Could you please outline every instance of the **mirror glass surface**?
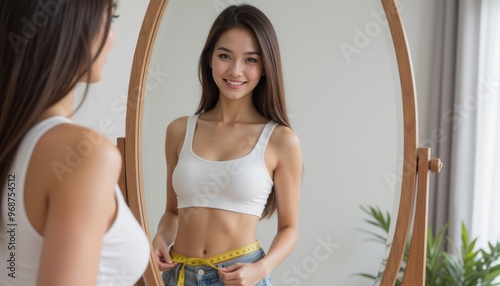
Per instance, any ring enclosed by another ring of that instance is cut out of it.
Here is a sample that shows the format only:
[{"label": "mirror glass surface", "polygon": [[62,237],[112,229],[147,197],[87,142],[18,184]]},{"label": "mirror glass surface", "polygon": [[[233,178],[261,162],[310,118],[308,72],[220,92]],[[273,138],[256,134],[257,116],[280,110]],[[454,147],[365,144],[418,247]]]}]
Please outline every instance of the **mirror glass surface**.
[{"label": "mirror glass surface", "polygon": [[[283,63],[287,105],[292,127],[300,137],[303,151],[304,171],[301,189],[299,240],[294,251],[271,275],[276,285],[373,285],[375,281],[355,275],[362,272],[377,275],[387,257],[390,246],[370,240],[372,236],[365,231],[385,234],[363,220],[369,217],[359,207],[372,206],[392,213],[391,237],[397,216],[401,183],[403,144],[403,122],[401,92],[394,49],[382,5],[378,0],[299,1],[295,0],[248,1],[244,3],[255,5],[269,17],[278,35]],[[217,15],[230,4],[238,4],[243,1],[169,0],[153,49],[144,104],[142,149],[144,187],[150,232],[153,237],[166,203],[166,171],[164,144],[166,127],[173,119],[194,113],[199,103],[201,89],[197,74],[198,59],[210,28]],[[263,248],[268,249],[275,235],[277,218],[261,221],[257,236]]]}]

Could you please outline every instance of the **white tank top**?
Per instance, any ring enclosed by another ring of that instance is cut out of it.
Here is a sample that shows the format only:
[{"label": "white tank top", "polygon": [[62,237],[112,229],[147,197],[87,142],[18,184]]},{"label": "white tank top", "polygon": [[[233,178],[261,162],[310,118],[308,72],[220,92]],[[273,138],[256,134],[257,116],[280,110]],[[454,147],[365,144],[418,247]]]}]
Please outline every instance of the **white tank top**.
[{"label": "white tank top", "polygon": [[[41,136],[54,126],[65,123],[72,123],[71,119],[61,116],[54,116],[43,121],[34,126],[24,137],[18,150],[9,174],[11,175],[3,189],[1,222],[0,245],[0,286],[27,286],[36,285],[40,257],[44,238],[34,228],[28,218],[24,205],[24,180],[33,150]],[[117,212],[115,220],[103,238],[103,242],[96,285],[132,285],[143,275],[149,260],[149,243],[147,237],[125,202],[117,184],[115,190],[117,202]],[[15,203],[15,215],[9,215],[8,210],[9,201],[12,207]]]},{"label": "white tank top", "polygon": [[192,144],[198,115],[193,115],[188,118],[184,142],[175,168],[172,177],[172,183],[177,196],[178,208],[197,207],[217,208],[261,217],[269,195],[274,184],[265,164],[264,153],[268,142],[277,123],[271,120],[265,125],[255,146],[250,153],[240,158],[223,161],[214,161],[205,159],[196,155],[192,149]]}]

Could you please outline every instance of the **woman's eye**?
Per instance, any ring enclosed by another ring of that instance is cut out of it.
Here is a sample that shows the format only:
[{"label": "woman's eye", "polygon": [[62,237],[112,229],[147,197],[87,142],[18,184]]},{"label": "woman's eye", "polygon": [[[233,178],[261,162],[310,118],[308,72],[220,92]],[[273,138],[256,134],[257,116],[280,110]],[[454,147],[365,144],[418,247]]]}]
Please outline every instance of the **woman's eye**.
[{"label": "woman's eye", "polygon": [[230,57],[229,56],[225,54],[223,54],[219,55],[220,58],[225,59],[229,59]]},{"label": "woman's eye", "polygon": [[250,62],[255,63],[258,61],[256,59],[252,58],[248,58],[247,61]]}]

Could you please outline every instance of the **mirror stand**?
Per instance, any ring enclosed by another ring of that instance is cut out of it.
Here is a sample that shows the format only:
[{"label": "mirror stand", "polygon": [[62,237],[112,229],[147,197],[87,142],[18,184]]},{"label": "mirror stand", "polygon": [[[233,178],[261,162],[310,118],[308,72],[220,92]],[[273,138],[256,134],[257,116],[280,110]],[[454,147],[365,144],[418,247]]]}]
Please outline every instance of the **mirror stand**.
[{"label": "mirror stand", "polygon": [[439,158],[430,159],[430,148],[417,148],[418,136],[416,94],[410,55],[405,33],[396,0],[381,0],[392,36],[398,67],[402,92],[405,136],[404,149],[404,156],[401,195],[394,238],[381,281],[380,286],[394,286],[401,269],[406,248],[412,217],[414,217],[411,242],[408,260],[405,265],[402,286],[425,286],[427,231],[428,201],[428,186],[429,172],[439,172],[442,166]]},{"label": "mirror stand", "polygon": [[[402,286],[419,285],[425,285],[426,256],[427,238],[428,204],[429,172],[437,173],[441,171],[442,165],[440,158],[430,158],[431,148],[419,148],[418,153],[416,170],[418,179],[417,180],[414,217],[413,233],[406,269],[402,283]],[[395,285],[393,283],[389,285]]]}]

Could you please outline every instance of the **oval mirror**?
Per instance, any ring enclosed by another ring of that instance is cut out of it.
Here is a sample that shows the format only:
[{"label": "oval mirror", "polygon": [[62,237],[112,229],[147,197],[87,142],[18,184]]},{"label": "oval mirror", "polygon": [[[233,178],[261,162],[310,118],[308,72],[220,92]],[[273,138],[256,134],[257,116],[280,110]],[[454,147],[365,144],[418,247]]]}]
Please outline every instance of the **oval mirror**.
[{"label": "oval mirror", "polygon": [[[403,162],[413,162],[408,153],[416,149],[415,105],[404,108],[413,111],[403,115],[403,104],[413,104],[413,92],[404,100],[391,30],[382,3],[378,0],[358,0],[312,1],[284,0],[264,1],[248,0],[243,2],[259,7],[269,18],[277,31],[283,63],[287,106],[292,126],[301,139],[303,153],[304,171],[301,188],[299,241],[291,255],[271,273],[275,285],[326,285],[327,281],[334,281],[328,285],[373,285],[380,282],[392,246],[401,198],[402,185],[413,186],[415,178],[403,173]],[[203,1],[151,0],[138,43],[132,73],[127,114],[126,155],[127,190],[131,208],[152,238],[166,206],[166,169],[164,143],[166,127],[174,118],[195,113],[200,99],[201,88],[197,75],[197,63],[208,32],[217,15],[226,7],[244,1],[226,0]],[[375,207],[393,217],[387,234],[364,220],[370,218],[361,207]],[[257,236],[262,247],[267,250],[276,234],[276,216],[260,222]],[[147,285],[162,285],[158,270],[151,262],[146,275]],[[393,269],[398,269],[403,249],[399,246],[395,257],[399,260]],[[373,241],[373,237],[379,236],[388,237],[387,243]],[[360,275],[361,272],[379,277],[376,281]],[[401,211],[404,217],[410,217],[411,208]],[[385,1],[386,9],[393,1]],[[406,240],[406,233],[397,245]],[[394,15],[399,16],[393,5]]]}]

